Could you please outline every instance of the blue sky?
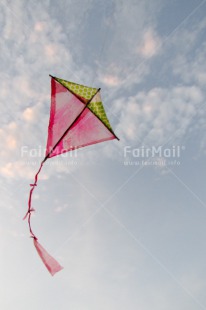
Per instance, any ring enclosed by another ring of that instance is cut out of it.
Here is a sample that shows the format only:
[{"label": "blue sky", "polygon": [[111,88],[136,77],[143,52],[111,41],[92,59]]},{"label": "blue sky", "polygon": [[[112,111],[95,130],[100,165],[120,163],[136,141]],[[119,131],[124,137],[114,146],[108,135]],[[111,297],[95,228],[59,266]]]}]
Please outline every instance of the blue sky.
[{"label": "blue sky", "polygon": [[[206,202],[205,186],[206,124],[205,90],[206,82],[206,1],[194,0],[169,1],[165,0],[140,0],[116,1],[75,0],[48,1],[0,0],[0,64],[1,76],[0,99],[1,115],[0,136],[1,149],[0,182],[1,186],[0,219],[0,308],[7,310],[67,309],[76,310],[134,310],[206,309],[206,274],[205,270]],[[29,187],[43,157],[46,143],[50,104],[50,79],[49,74],[85,85],[101,88],[103,100],[108,117],[120,141],[110,141],[78,150],[77,154],[69,153],[64,157],[58,157],[48,160],[42,170],[37,188],[34,193],[33,205],[36,210],[32,220],[33,228],[41,243],[65,268],[52,278],[43,265],[36,253],[29,235],[27,223],[22,220],[27,208]],[[147,149],[148,157],[143,153]]]}]

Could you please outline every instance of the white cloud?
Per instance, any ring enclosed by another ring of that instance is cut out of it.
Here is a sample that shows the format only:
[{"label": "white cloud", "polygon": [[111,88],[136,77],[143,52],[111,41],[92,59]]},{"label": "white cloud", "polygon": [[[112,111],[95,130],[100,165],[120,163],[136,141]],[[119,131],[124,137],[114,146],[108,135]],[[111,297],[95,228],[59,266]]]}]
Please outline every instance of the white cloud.
[{"label": "white cloud", "polygon": [[46,23],[42,21],[37,21],[39,22],[36,22],[34,26],[34,30],[37,32],[41,32],[44,31],[45,27],[46,29]]},{"label": "white cloud", "polygon": [[111,87],[117,86],[120,85],[120,80],[117,76],[113,75],[108,75],[110,74],[103,76],[99,78],[100,80],[100,82],[104,83],[106,86]]},{"label": "white cloud", "polygon": [[204,15],[197,21],[188,20],[186,27],[182,27],[171,36],[167,42],[165,49],[165,53],[170,54],[171,52],[171,58],[168,66],[174,74],[182,79],[183,83],[189,84],[194,83],[204,87],[206,81],[205,74],[206,65],[205,64],[205,57],[206,45],[203,39],[203,35],[205,30],[206,24],[206,19]]},{"label": "white cloud", "polygon": [[16,150],[17,144],[17,140],[12,136],[10,135],[6,137],[6,143],[8,147],[8,149],[14,150],[15,148]]},{"label": "white cloud", "polygon": [[183,54],[175,58],[173,62],[173,66],[174,74],[180,76],[185,83],[196,83],[203,87],[205,86],[206,82],[206,75],[205,73],[206,67],[204,59],[206,50],[206,45],[205,43],[201,44],[201,47],[196,50],[194,59],[191,63],[189,60],[190,56],[185,54]]},{"label": "white cloud", "polygon": [[33,120],[34,116],[34,113],[32,108],[26,108],[23,112],[22,116],[24,117],[22,118],[26,120],[29,121]]},{"label": "white cloud", "polygon": [[39,120],[40,119],[42,118],[41,114],[43,113],[42,111],[42,107],[41,103],[38,103],[32,107],[27,107],[27,108],[23,110],[22,115],[22,119],[29,123],[34,123],[34,125],[35,127]]},{"label": "white cloud", "polygon": [[[28,165],[24,163],[26,162],[19,160],[15,161],[6,163],[0,167],[0,171],[1,175],[9,179],[28,179],[33,180],[35,173],[38,168],[34,168],[38,165]],[[41,174],[41,179],[48,179],[48,177],[43,171]]]},{"label": "white cloud", "polygon": [[57,68],[62,62],[72,69],[73,65],[69,49],[64,43],[66,38],[62,29],[58,22],[52,19],[43,5],[33,5],[29,4],[25,1],[20,2],[8,4],[6,2],[1,6],[4,12],[5,17],[1,29],[0,44],[2,48],[1,52],[2,86],[0,90],[1,108],[1,115],[2,123],[0,131],[1,138],[0,142],[2,163],[1,168],[1,175],[8,178],[33,178],[35,168],[30,165],[26,165],[26,161],[33,160],[29,156],[21,159],[21,146],[35,147],[46,143],[47,130],[50,106],[50,79],[47,73],[54,73],[54,68]]},{"label": "white cloud", "polygon": [[167,89],[156,88],[152,89],[148,92],[141,92],[127,100],[127,104],[125,105],[126,97],[116,101],[114,105],[114,110],[119,116],[120,120],[117,126],[117,134],[125,141],[136,144],[142,143],[152,145],[159,145],[168,141],[173,137],[174,138],[178,135],[177,140],[181,140],[189,125],[192,123],[193,117],[204,99],[201,90],[197,87],[193,86],[191,87],[175,87],[169,90]]},{"label": "white cloud", "polygon": [[149,30],[145,31],[142,39],[138,45],[137,49],[137,53],[138,53],[145,58],[150,58],[158,53],[158,52],[160,48],[161,41],[159,37],[154,31],[153,29],[147,29]]},{"label": "white cloud", "polygon": [[16,151],[18,144],[19,146],[18,137],[18,132],[17,134],[18,127],[16,123],[15,122],[11,122],[6,126],[5,127],[0,129],[0,143],[1,151],[0,151],[2,159],[5,157],[3,156],[8,156],[8,152],[11,152]]}]

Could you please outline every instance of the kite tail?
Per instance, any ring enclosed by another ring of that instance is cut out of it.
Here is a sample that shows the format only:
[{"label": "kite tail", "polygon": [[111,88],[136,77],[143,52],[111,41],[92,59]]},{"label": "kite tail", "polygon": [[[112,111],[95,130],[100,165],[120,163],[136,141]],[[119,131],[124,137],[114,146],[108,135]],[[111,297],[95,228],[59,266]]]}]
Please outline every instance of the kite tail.
[{"label": "kite tail", "polygon": [[31,227],[31,213],[35,211],[34,207],[33,209],[31,205],[32,199],[32,195],[35,188],[37,186],[38,176],[43,166],[43,163],[45,162],[42,161],[38,171],[36,174],[34,179],[34,183],[29,185],[31,186],[31,187],[29,195],[28,206],[28,210],[26,214],[23,219],[24,221],[28,216],[28,221],[30,233],[31,233],[31,237],[37,240],[37,238],[34,234]]},{"label": "kite tail", "polygon": [[34,238],[34,245],[41,259],[48,270],[52,276],[57,272],[58,272],[64,268],[41,246],[37,240],[37,239]]},{"label": "kite tail", "polygon": [[26,214],[23,219],[24,221],[28,216],[28,222],[30,234],[34,241],[34,245],[41,259],[48,270],[52,276],[57,272],[63,269],[63,268],[47,251],[39,244],[38,239],[33,232],[32,228],[31,227],[31,215],[35,210],[36,209],[32,208],[32,195],[34,190],[37,185],[38,180],[38,176],[42,168],[45,161],[46,160],[43,160],[38,171],[35,176],[33,184],[30,184],[31,187],[29,195],[28,206],[28,210]]}]

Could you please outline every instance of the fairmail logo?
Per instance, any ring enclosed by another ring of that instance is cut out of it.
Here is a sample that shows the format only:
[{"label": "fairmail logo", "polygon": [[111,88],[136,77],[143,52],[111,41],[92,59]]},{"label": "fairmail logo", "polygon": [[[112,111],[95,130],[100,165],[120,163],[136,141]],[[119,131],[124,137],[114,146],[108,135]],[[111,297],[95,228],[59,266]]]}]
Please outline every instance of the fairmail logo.
[{"label": "fairmail logo", "polygon": [[50,154],[54,149],[54,154],[57,155],[61,155],[61,157],[77,157],[77,148],[75,147],[71,147],[67,149],[63,149],[63,148],[58,146],[53,149],[52,147],[47,149],[43,147],[40,145],[34,148],[28,148],[30,147],[25,145],[23,146],[22,146],[20,151],[21,153],[21,157],[39,158],[42,158],[46,156],[45,154]]},{"label": "fairmail logo", "polygon": [[163,146],[156,146],[148,147],[142,146],[139,148],[133,148],[130,146],[125,146],[124,149],[124,157],[126,158],[130,157],[138,159],[143,158],[158,158],[156,157],[163,158],[180,158],[181,156],[181,152],[186,148],[183,146],[178,146],[180,145],[176,146],[168,147],[167,148]]}]

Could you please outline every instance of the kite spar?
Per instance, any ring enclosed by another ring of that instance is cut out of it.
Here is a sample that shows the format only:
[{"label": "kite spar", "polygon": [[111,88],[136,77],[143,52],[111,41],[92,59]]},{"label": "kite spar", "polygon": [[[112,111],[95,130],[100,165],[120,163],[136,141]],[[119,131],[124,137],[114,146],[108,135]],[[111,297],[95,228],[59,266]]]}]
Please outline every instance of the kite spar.
[{"label": "kite spar", "polygon": [[46,160],[50,158],[75,149],[113,139],[119,139],[114,133],[107,117],[101,100],[100,89],[85,86],[64,80],[50,75],[51,79],[51,99],[50,118],[49,122],[47,144],[45,157],[41,163],[39,169],[35,175],[34,182],[31,186],[28,203],[28,210],[24,218],[28,220],[29,230],[34,242],[34,245],[40,257],[52,276],[63,268],[40,244],[31,227],[31,214],[35,211],[32,207],[32,195],[38,181],[38,176]]}]

